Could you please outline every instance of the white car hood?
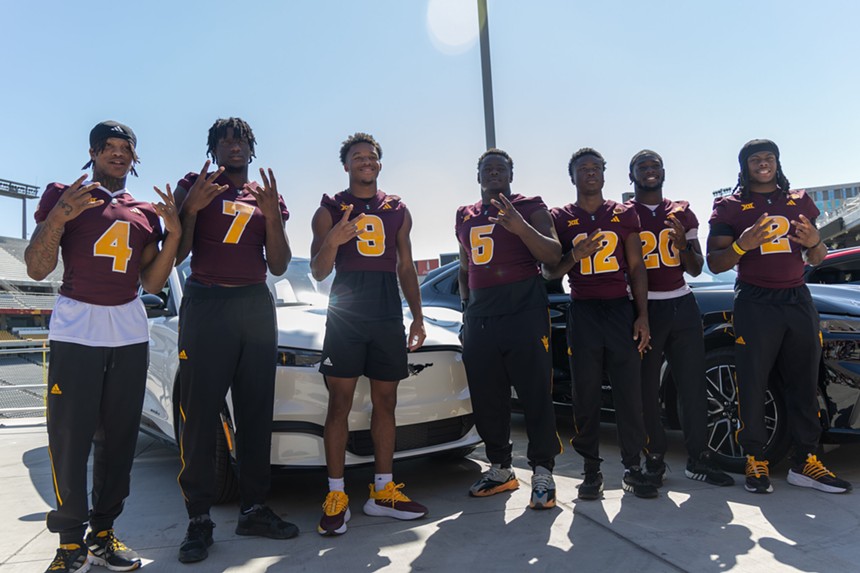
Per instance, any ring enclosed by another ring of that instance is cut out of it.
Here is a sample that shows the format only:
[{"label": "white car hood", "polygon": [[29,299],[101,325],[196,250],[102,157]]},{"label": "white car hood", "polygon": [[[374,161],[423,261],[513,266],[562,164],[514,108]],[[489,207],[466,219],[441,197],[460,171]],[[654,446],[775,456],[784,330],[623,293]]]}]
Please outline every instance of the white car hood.
[{"label": "white car hood", "polygon": [[[323,345],[326,317],[326,307],[305,306],[289,306],[277,308],[277,322],[279,327],[278,340],[279,346],[300,349],[321,351]],[[423,307],[426,337],[424,346],[461,346],[458,336],[461,323],[461,314],[450,309],[437,307]],[[413,317],[408,309],[404,309],[404,322],[407,329]]]}]

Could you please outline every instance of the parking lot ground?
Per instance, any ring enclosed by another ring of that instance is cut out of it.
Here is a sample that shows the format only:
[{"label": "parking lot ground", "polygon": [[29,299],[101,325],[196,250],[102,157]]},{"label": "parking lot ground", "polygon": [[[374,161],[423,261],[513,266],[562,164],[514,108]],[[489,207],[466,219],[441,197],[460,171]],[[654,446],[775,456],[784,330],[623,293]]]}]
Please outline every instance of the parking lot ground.
[{"label": "parking lot ground", "polygon": [[[182,566],[175,558],[188,521],[176,480],[179,467],[177,450],[141,434],[126,510],[115,525],[119,536],[144,557],[144,571],[234,572],[291,571],[635,571],[639,573],[674,571],[707,572],[738,571],[857,571],[860,567],[860,492],[831,495],[787,485],[785,463],[772,469],[774,494],[757,496],[743,490],[741,475],[733,488],[719,488],[685,478],[681,434],[670,431],[669,474],[657,500],[643,500],[621,492],[621,469],[613,425],[602,426],[603,470],[607,487],[603,501],[576,502],[576,486],[581,482],[581,459],[568,447],[569,429],[561,434],[567,450],[556,460],[557,508],[539,512],[528,509],[530,473],[524,456],[526,444],[522,417],[514,416],[515,468],[522,484],[516,492],[478,499],[467,497],[468,487],[487,466],[481,448],[467,460],[426,459],[397,462],[394,478],[407,484],[405,492],[430,508],[428,517],[410,522],[365,516],[361,511],[373,471],[368,467],[348,470],[346,476],[353,517],[346,536],[320,537],[315,531],[326,489],[325,470],[285,471],[274,477],[270,506],[301,529],[299,538],[283,541],[235,536],[238,505],[230,504],[213,508],[215,542],[206,561]],[[44,514],[54,504],[44,419],[32,418],[4,421],[0,427],[0,568],[5,573],[44,571],[53,556],[58,538],[44,528]],[[835,447],[823,457],[827,465],[860,487],[860,444]],[[560,420],[559,428],[569,428],[569,421]]]}]

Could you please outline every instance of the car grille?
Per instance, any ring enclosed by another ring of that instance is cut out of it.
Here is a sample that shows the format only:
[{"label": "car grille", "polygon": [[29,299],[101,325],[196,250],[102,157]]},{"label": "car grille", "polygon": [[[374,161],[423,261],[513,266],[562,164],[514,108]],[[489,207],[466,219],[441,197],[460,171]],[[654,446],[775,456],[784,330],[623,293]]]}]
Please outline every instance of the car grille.
[{"label": "car grille", "polygon": [[[458,417],[418,424],[397,427],[396,436],[395,451],[399,452],[428,447],[455,441],[466,435],[472,428],[474,424],[471,414]],[[360,456],[372,456],[374,452],[371,433],[368,429],[363,431],[350,432],[347,449],[350,453]]]}]

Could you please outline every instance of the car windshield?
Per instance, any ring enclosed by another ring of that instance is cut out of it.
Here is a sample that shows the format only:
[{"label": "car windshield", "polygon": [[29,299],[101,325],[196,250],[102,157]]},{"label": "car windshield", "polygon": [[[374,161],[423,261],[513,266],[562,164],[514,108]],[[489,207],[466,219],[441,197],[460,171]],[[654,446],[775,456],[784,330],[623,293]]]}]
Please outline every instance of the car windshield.
[{"label": "car windshield", "polygon": [[[293,258],[289,264],[287,272],[281,276],[274,276],[269,273],[266,281],[277,306],[291,306],[302,305],[327,306],[333,274],[320,283],[311,277],[310,260],[302,258]],[[182,285],[191,274],[190,263],[188,259],[177,268]]]}]

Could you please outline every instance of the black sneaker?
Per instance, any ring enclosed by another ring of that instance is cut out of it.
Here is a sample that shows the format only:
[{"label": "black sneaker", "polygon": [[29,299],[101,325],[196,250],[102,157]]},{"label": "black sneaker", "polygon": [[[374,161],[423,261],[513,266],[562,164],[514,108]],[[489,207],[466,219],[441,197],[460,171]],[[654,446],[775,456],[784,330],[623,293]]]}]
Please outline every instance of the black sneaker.
[{"label": "black sneaker", "polygon": [[745,480],[745,489],[750,492],[757,493],[771,493],[773,490],[769,477],[769,461],[757,460],[753,455],[748,455],[745,470],[746,479]]},{"label": "black sneaker", "polygon": [[260,536],[275,539],[289,539],[297,536],[299,532],[298,528],[293,524],[283,520],[268,507],[264,505],[257,504],[250,509],[247,513],[241,511],[239,517],[235,532],[237,535]]},{"label": "black sneaker", "polygon": [[735,480],[726,473],[718,469],[711,456],[711,452],[706,450],[702,452],[697,460],[688,459],[685,471],[686,477],[693,480],[702,481],[715,486],[734,486]]},{"label": "black sneaker", "polygon": [[623,490],[632,493],[637,497],[644,498],[654,498],[658,497],[658,493],[657,489],[644,475],[642,469],[638,466],[632,466],[625,469],[622,484]]},{"label": "black sneaker", "polygon": [[196,517],[190,521],[185,538],[184,538],[179,550],[179,561],[183,563],[189,563],[201,561],[208,557],[208,553],[207,548],[213,544],[213,539],[212,532],[215,525],[208,517]]},{"label": "black sneaker", "polygon": [[46,571],[46,573],[83,573],[90,570],[90,564],[88,558],[88,552],[85,546],[81,544],[61,544],[57,551],[54,559]]},{"label": "black sneaker", "polygon": [[90,559],[92,563],[103,566],[112,571],[130,571],[141,567],[141,560],[138,554],[116,538],[113,528],[96,533],[91,531],[87,536],[85,541],[91,555]]},{"label": "black sneaker", "polygon": [[663,481],[666,470],[666,465],[664,461],[664,455],[655,453],[653,454],[647,454],[645,460],[645,468],[643,474],[646,480],[653,486],[658,488],[663,486]]},{"label": "black sneaker", "polygon": [[852,490],[852,485],[848,482],[837,477],[822,464],[814,454],[809,454],[805,463],[797,465],[789,470],[787,480],[789,484],[802,487],[806,487],[829,493],[844,493]]},{"label": "black sneaker", "polygon": [[584,474],[584,480],[578,487],[578,499],[583,500],[597,500],[601,498],[603,491],[603,477],[601,471],[586,471]]}]

